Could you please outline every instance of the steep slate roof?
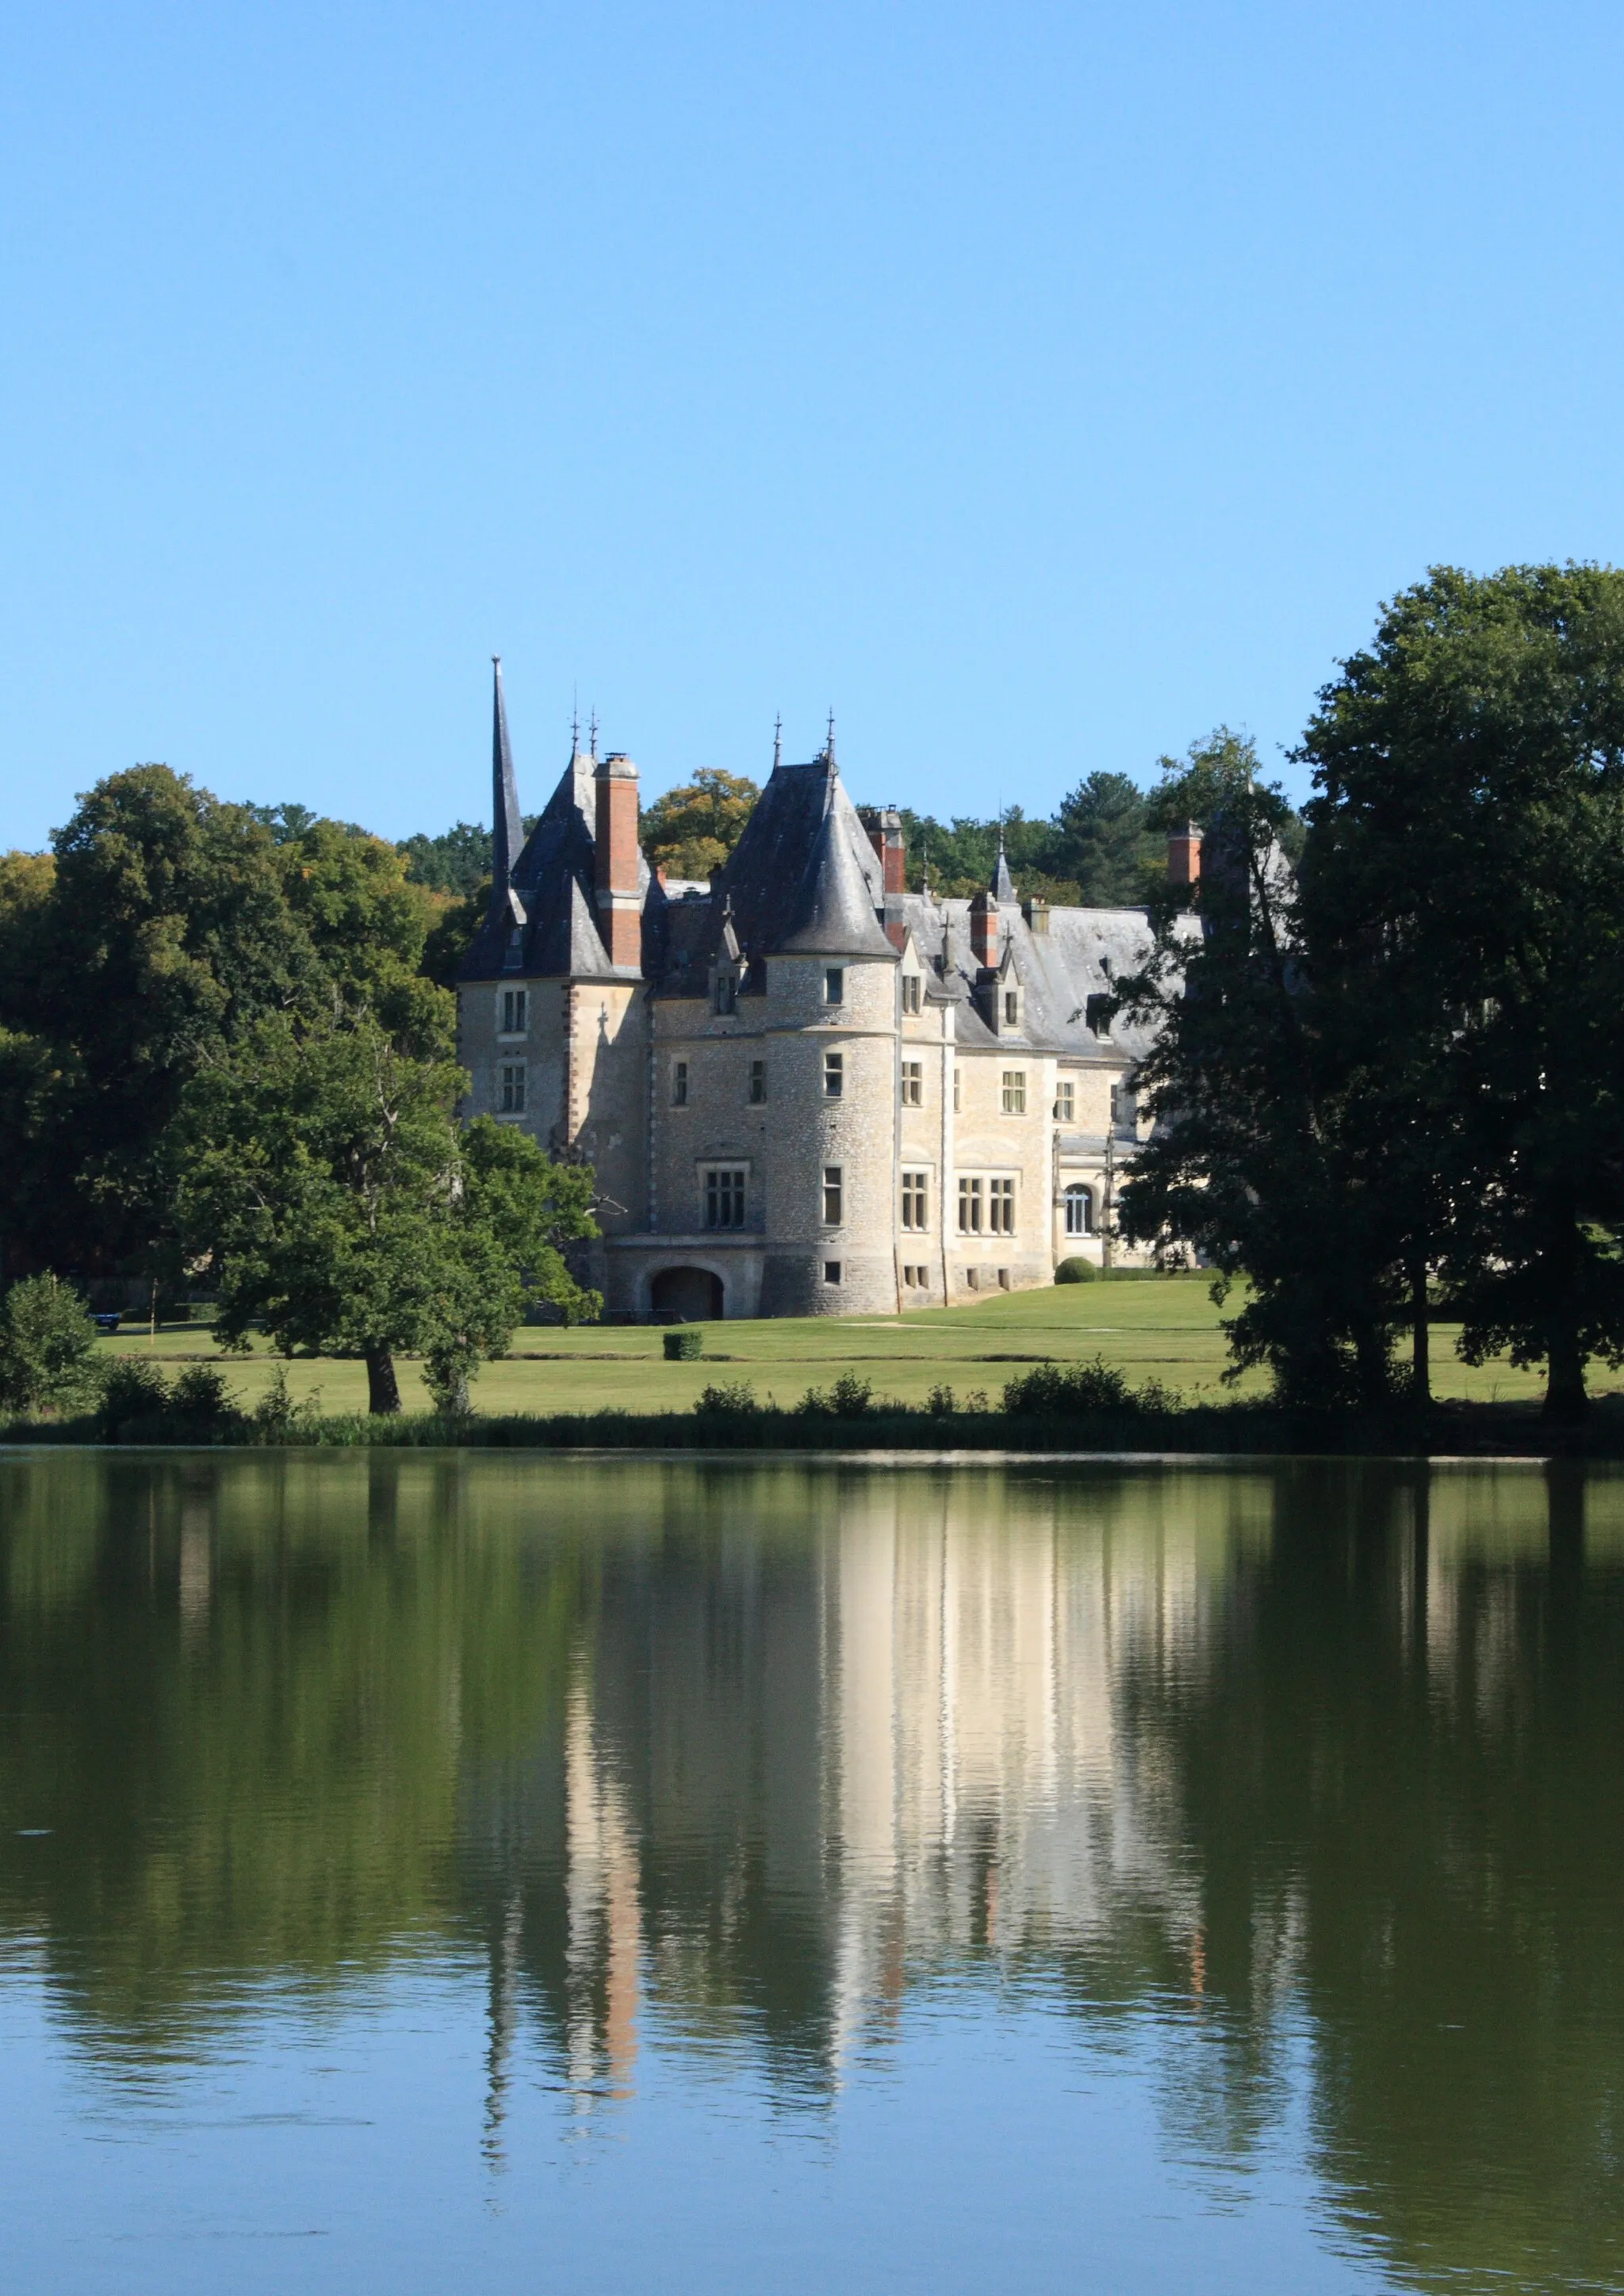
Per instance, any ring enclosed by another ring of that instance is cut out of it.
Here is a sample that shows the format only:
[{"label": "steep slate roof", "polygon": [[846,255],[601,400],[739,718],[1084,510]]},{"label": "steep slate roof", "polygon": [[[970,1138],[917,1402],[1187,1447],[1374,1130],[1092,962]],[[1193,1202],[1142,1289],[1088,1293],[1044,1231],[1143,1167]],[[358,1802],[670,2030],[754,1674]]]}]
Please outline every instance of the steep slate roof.
[{"label": "steep slate roof", "polygon": [[965,1046],[1014,1046],[1103,1062],[1140,1057],[1150,1049],[1151,1032],[1114,1017],[1109,1037],[1100,1038],[1087,1024],[1088,998],[1113,995],[1115,983],[1141,966],[1152,945],[1148,917],[1143,909],[1052,908],[1046,932],[1033,933],[1014,900],[998,902],[1000,966],[1007,954],[1013,977],[1025,992],[1023,1028],[995,1035],[977,1009],[976,994],[983,980],[970,945],[970,901],[904,895],[899,908],[922,958],[936,974],[931,997],[945,997],[956,1004],[956,1036]]},{"label": "steep slate roof", "polygon": [[718,939],[723,908],[731,900],[734,927],[742,949],[750,958],[775,953],[896,957],[878,918],[885,900],[882,866],[829,757],[802,766],[775,765],[734,851],[716,882],[710,904]]},{"label": "steep slate roof", "polygon": [[[463,980],[495,979],[505,973],[534,977],[617,977],[597,930],[595,901],[594,759],[575,753],[511,871],[511,888],[523,912],[522,922],[511,913],[510,904],[493,890],[492,905],[459,974]],[[649,906],[663,906],[663,897],[641,858],[638,882]]]}]

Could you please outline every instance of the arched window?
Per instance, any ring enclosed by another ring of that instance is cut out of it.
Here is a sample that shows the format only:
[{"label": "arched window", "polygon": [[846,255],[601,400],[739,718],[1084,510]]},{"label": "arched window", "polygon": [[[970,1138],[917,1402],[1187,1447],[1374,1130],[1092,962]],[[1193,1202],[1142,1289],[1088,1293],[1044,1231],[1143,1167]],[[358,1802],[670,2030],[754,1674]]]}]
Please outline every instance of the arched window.
[{"label": "arched window", "polygon": [[1071,1184],[1065,1188],[1063,1197],[1065,1221],[1065,1231],[1068,1235],[1091,1235],[1094,1232],[1094,1201],[1092,1189],[1082,1184]]}]

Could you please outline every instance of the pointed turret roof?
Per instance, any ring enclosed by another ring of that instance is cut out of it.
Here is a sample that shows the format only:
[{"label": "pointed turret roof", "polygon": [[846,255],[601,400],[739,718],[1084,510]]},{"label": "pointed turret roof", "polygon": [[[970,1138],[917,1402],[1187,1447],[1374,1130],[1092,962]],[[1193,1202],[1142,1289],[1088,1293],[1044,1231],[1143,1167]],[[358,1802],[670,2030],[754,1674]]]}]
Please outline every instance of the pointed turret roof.
[{"label": "pointed turret roof", "polygon": [[740,946],[751,956],[780,951],[834,955],[896,955],[876,914],[885,900],[880,865],[827,751],[809,765],[776,766],[712,894],[718,926],[727,901]]},{"label": "pointed turret roof", "polygon": [[1000,830],[997,860],[988,890],[998,903],[1013,903],[1016,898],[1016,891],[1007,864],[1003,833]]},{"label": "pointed turret roof", "polygon": [[513,871],[524,840],[506,719],[500,657],[493,656],[493,907],[505,907]]}]

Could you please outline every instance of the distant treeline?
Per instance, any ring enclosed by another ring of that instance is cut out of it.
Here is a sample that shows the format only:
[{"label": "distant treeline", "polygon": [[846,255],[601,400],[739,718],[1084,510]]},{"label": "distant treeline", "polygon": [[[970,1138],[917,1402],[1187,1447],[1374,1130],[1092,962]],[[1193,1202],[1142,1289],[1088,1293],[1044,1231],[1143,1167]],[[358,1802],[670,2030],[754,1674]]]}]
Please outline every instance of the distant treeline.
[{"label": "distant treeline", "polygon": [[[1082,778],[1050,817],[1029,817],[1018,803],[988,817],[956,816],[947,822],[903,807],[909,887],[918,891],[926,879],[939,895],[965,898],[987,885],[995,868],[1001,838],[1020,891],[1057,903],[1097,906],[1136,906],[1145,901],[1165,876],[1167,833],[1190,818],[1204,819],[1217,790],[1258,768],[1250,740],[1221,726],[1181,758],[1161,758],[1157,784],[1147,791],[1125,774],[1098,770]],[[723,865],[736,844],[760,791],[750,778],[704,768],[693,780],[657,799],[642,815],[642,838],[648,858],[675,878],[704,882]],[[461,821],[435,837],[419,832],[399,842],[412,880],[438,893],[466,899],[489,882],[491,832]],[[1295,849],[1300,828],[1288,808],[1287,845]]]}]

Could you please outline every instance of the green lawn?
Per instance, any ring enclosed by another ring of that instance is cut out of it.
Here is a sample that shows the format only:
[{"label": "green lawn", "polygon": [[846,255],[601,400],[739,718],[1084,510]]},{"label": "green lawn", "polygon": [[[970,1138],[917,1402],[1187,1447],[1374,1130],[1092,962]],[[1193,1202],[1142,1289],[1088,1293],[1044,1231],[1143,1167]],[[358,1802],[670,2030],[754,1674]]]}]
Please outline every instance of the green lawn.
[{"label": "green lawn", "polygon": [[[1226,1352],[1204,1278],[1170,1278],[1057,1287],[985,1300],[970,1306],[883,1317],[726,1323],[703,1326],[706,1359],[680,1365],[663,1361],[660,1330],[650,1327],[524,1328],[516,1336],[512,1357],[486,1367],[474,1388],[475,1407],[486,1413],[683,1409],[713,1380],[750,1380],[760,1399],[789,1405],[849,1366],[873,1382],[876,1396],[921,1403],[939,1381],[961,1397],[980,1389],[996,1403],[1001,1385],[1021,1367],[1012,1357],[1103,1358],[1137,1380],[1153,1373],[1186,1401],[1221,1401],[1235,1391],[1219,1383]],[[230,1383],[247,1405],[262,1393],[276,1360],[260,1342],[249,1357],[220,1357],[205,1327],[163,1326],[153,1340],[135,1327],[103,1343],[121,1352],[147,1354],[169,1365],[202,1358],[223,1361]],[[1433,1384],[1439,1397],[1509,1402],[1542,1393],[1542,1377],[1500,1362],[1471,1370],[1454,1357],[1454,1327],[1439,1325],[1433,1340]],[[319,1388],[324,1410],[365,1410],[366,1376],[357,1362],[322,1361],[289,1365],[290,1386],[298,1398]],[[401,1362],[401,1388],[406,1409],[428,1407],[414,1364]],[[1620,1376],[1597,1367],[1595,1391],[1618,1387]],[[1254,1374],[1238,1391],[1260,1395],[1267,1382]]]}]

